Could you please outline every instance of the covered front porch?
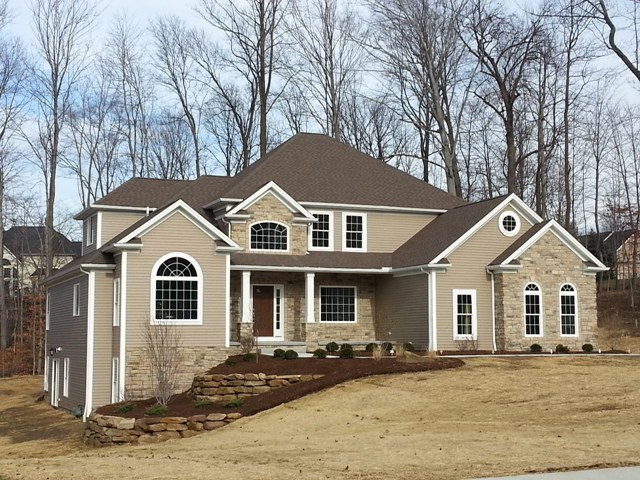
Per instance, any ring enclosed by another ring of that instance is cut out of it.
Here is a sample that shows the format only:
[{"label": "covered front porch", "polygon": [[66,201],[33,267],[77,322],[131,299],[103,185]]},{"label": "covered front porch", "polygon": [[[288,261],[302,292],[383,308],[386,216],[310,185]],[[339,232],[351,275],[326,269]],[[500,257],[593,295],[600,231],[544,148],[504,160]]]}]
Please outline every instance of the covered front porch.
[{"label": "covered front porch", "polygon": [[231,313],[230,340],[238,343],[243,335],[252,334],[262,346],[290,345],[299,348],[302,344],[309,352],[331,341],[339,342],[366,343],[376,341],[376,275],[367,274],[335,273],[304,271],[232,270],[230,282]]}]

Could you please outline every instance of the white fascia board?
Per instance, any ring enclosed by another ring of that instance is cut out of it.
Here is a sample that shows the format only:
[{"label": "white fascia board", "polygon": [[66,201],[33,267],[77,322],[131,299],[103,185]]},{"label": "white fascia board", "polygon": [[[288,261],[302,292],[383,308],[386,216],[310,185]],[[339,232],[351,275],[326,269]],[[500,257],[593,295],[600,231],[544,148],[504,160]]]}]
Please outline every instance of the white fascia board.
[{"label": "white fascia board", "polygon": [[142,249],[143,245],[142,243],[124,243],[118,242],[102,250],[105,252],[112,252],[124,250],[138,250]]},{"label": "white fascia board", "polygon": [[117,243],[128,243],[133,239],[147,233],[168,218],[177,211],[183,213],[192,223],[198,227],[205,233],[215,240],[220,240],[226,243],[231,247],[240,249],[239,245],[217,228],[207,221],[187,204],[182,200],[178,200],[157,215],[123,238]]},{"label": "white fascia board", "polygon": [[582,260],[593,262],[596,266],[591,268],[592,271],[605,271],[609,269],[594,256],[576,239],[559,224],[555,220],[551,220],[533,236],[503,262],[500,266],[505,267],[514,260],[518,258],[544,235],[548,232],[552,233],[560,240]]},{"label": "white fascia board", "polygon": [[493,265],[487,267],[487,271],[491,273],[514,273],[521,269],[523,265],[516,265],[502,264],[500,265]]},{"label": "white fascia board", "polygon": [[370,274],[386,274],[391,273],[391,267],[373,268],[351,268],[329,267],[297,267],[275,266],[251,265],[231,265],[231,270],[240,271],[272,271],[295,272],[333,273],[347,273]]},{"label": "white fascia board", "polygon": [[83,219],[96,211],[112,211],[116,212],[120,211],[127,212],[137,212],[149,214],[157,209],[154,207],[145,207],[123,206],[113,205],[91,204],[90,206],[85,208],[73,217],[75,220],[79,220]]},{"label": "white fascia board", "polygon": [[454,251],[464,243],[480,229],[485,225],[511,202],[519,211],[532,225],[544,220],[529,207],[515,194],[509,194],[505,199],[460,237],[452,244],[437,256],[433,259],[431,263],[436,263],[450,255]]},{"label": "white fascia board", "polygon": [[303,201],[299,204],[314,209],[314,208],[323,209],[337,209],[375,211],[406,213],[441,214],[446,212],[448,210],[442,209],[430,209],[410,207],[381,206],[377,205],[355,204],[330,203],[320,202],[305,202]]},{"label": "white fascia board", "polygon": [[221,197],[203,206],[202,208],[207,209],[212,209],[216,206],[222,204],[239,203],[243,201],[243,199],[239,198],[227,198]]},{"label": "white fascia board", "polygon": [[105,271],[113,270],[116,268],[116,264],[81,264],[80,268],[86,270],[107,270]]},{"label": "white fascia board", "polygon": [[292,212],[298,212],[309,220],[313,220],[314,216],[273,181],[270,181],[253,194],[230,210],[226,215],[227,217],[232,218],[236,217],[240,211],[245,210],[250,206],[259,200],[268,193],[272,193],[277,198]]},{"label": "white fascia board", "polygon": [[396,268],[392,269],[390,273],[392,273],[394,277],[411,276],[409,275],[423,274],[431,272],[444,272],[453,265],[449,263],[444,264],[444,263],[435,264],[431,263],[422,265],[408,267]]}]

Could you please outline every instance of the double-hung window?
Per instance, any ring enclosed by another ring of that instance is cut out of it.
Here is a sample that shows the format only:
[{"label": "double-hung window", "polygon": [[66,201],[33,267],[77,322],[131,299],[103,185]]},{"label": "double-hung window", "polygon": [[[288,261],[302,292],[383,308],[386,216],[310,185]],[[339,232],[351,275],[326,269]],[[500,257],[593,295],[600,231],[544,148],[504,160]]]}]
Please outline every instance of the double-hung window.
[{"label": "double-hung window", "polygon": [[121,287],[121,280],[122,279],[118,278],[114,280],[113,297],[113,326],[115,327],[120,326],[120,321]]},{"label": "double-hung window", "polygon": [[74,316],[79,316],[80,314],[80,285],[81,284],[77,283],[73,285],[73,293],[72,314]]},{"label": "double-hung window", "polygon": [[577,297],[575,288],[569,284],[563,284],[560,290],[560,305],[561,335],[566,336],[577,336]]},{"label": "double-hung window", "polygon": [[343,232],[342,236],[343,240],[343,251],[367,251],[367,218],[365,214],[358,214],[347,212],[343,212],[343,223],[342,221]]},{"label": "double-hung window", "polygon": [[355,287],[332,286],[320,286],[320,322],[350,322],[352,323],[357,321],[357,293]]},{"label": "double-hung window", "polygon": [[525,336],[542,336],[542,315],[541,294],[539,286],[534,283],[529,283],[525,286],[524,293],[524,314]]},{"label": "double-hung window", "polygon": [[309,250],[333,250],[333,212],[312,212],[317,221],[311,224],[310,233]]},{"label": "double-hung window", "polygon": [[454,340],[477,340],[477,335],[476,290],[457,290],[453,289],[453,316]]}]

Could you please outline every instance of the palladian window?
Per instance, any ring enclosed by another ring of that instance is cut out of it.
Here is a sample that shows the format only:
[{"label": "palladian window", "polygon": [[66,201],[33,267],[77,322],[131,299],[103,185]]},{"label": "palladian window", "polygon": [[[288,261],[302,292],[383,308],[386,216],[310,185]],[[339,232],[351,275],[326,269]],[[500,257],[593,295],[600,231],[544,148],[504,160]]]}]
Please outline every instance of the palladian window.
[{"label": "palladian window", "polygon": [[541,295],[540,288],[534,283],[530,283],[525,286],[524,304],[525,312],[525,336],[542,336],[541,307]]},{"label": "palladian window", "polygon": [[155,296],[154,321],[160,323],[173,323],[188,324],[201,323],[200,312],[202,285],[201,275],[195,263],[181,256],[171,256],[163,261],[156,269],[154,278]]},{"label": "palladian window", "polygon": [[573,336],[577,335],[577,313],[576,290],[571,284],[563,284],[560,290],[560,303],[561,325],[561,335],[566,336]]}]

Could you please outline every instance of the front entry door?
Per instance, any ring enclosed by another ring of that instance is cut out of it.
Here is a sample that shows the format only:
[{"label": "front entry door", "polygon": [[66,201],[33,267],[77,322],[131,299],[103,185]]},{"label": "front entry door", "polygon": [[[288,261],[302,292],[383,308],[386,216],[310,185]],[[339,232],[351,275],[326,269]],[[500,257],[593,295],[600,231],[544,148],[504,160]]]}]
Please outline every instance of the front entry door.
[{"label": "front entry door", "polygon": [[52,407],[53,406],[58,408],[59,392],[60,360],[53,358],[51,364],[51,396],[50,398]]},{"label": "front entry door", "polygon": [[253,286],[253,297],[254,335],[257,337],[274,337],[274,286]]}]

